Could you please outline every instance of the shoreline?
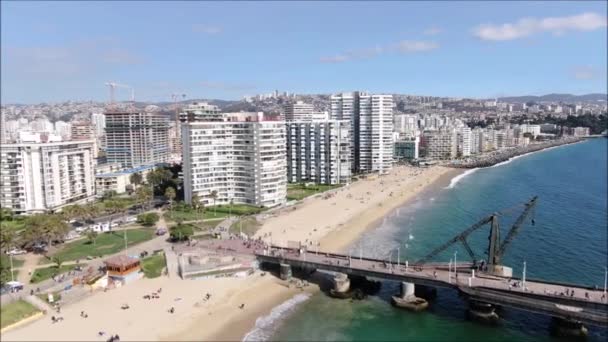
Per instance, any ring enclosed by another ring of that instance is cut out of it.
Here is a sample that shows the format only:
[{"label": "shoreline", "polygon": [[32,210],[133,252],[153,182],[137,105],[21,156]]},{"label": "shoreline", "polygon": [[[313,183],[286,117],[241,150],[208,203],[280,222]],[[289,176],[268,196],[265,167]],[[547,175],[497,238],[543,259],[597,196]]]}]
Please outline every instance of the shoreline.
[{"label": "shoreline", "polygon": [[[395,210],[413,201],[418,197],[429,191],[437,191],[441,189],[453,178],[464,172],[463,170],[448,168],[436,165],[433,170],[440,170],[430,177],[419,181],[414,189],[395,198],[381,201],[383,205],[378,207],[371,207],[351,217],[349,221],[330,231],[319,239],[322,247],[319,251],[341,251],[354,243],[365,233],[378,227],[383,218]],[[217,333],[209,335],[202,339],[225,341],[234,339],[236,335],[232,329],[238,325],[241,332],[239,340],[243,340],[248,334],[256,330],[256,322],[269,316],[272,309],[282,305],[294,297],[287,298],[276,296],[267,310],[258,310],[262,315],[251,315],[247,319],[229,321],[224,329],[218,329]],[[320,290],[318,286],[311,284],[311,288],[307,292],[311,294],[317,294]],[[270,291],[259,286],[259,291]],[[174,335],[179,337],[184,335]]]},{"label": "shoreline", "polygon": [[[219,278],[200,280],[183,280],[176,276],[146,279],[106,292],[95,293],[76,303],[65,305],[60,312],[65,321],[53,325],[48,316],[3,334],[2,339],[11,341],[54,340],[74,341],[83,340],[107,340],[96,335],[101,331],[120,335],[122,340],[154,340],[169,341],[184,340],[229,341],[242,340],[250,332],[273,326],[285,313],[278,307],[282,305],[290,307],[296,294],[318,294],[319,286],[313,283],[301,290],[269,274],[263,276],[261,270],[246,278]],[[338,251],[355,242],[363,233],[377,227],[382,218],[427,191],[438,189],[453,177],[465,171],[441,166],[422,169],[409,166],[397,166],[387,175],[371,176],[335,190],[331,196],[319,196],[307,199],[287,209],[264,218],[258,236],[282,246],[291,241],[300,241],[307,244],[320,243],[319,250]],[[150,301],[141,297],[159,289],[163,289],[160,299]],[[121,303],[130,303],[130,310],[120,310]],[[214,296],[208,301],[202,301],[206,292]],[[79,315],[83,310],[91,317],[85,320]],[[175,314],[167,312],[170,307],[175,307]]]},{"label": "shoreline", "polygon": [[586,139],[575,138],[573,139],[565,139],[557,141],[551,141],[547,143],[542,143],[530,145],[522,148],[515,147],[508,150],[502,151],[490,152],[489,154],[472,156],[464,161],[457,161],[447,164],[448,167],[460,169],[475,169],[493,167],[510,161],[516,158],[533,153],[542,151],[553,148],[572,144],[584,141]]}]

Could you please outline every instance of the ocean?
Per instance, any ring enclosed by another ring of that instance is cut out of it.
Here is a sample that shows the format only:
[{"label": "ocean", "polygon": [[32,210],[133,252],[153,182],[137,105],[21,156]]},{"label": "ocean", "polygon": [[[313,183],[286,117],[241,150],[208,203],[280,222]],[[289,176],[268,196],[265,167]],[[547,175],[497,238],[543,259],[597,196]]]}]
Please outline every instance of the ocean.
[{"label": "ocean", "polygon": [[[608,258],[607,139],[599,138],[518,157],[490,168],[471,170],[456,177],[442,187],[428,190],[390,214],[374,229],[367,231],[352,247],[353,255],[358,255],[360,250],[367,256],[414,261],[484,217],[496,211],[505,212],[500,218],[502,239],[523,208],[523,204],[537,194],[539,200],[534,213],[535,224],[525,223],[503,256],[503,263],[513,268],[514,275],[521,276],[524,260],[527,266],[527,277],[602,287]],[[259,319],[256,328],[248,335],[247,340],[328,341],[374,340],[378,341],[415,340],[552,341],[549,331],[550,317],[504,308],[499,313],[502,319],[500,326],[490,327],[466,320],[466,303],[454,290],[438,289],[437,297],[426,312],[413,313],[390,306],[390,297],[399,291],[399,283],[384,281],[381,292],[362,301],[337,300],[321,293],[308,297],[301,296],[284,303],[267,316]],[[489,228],[482,228],[470,236],[468,240],[478,258],[485,258]],[[457,252],[458,261],[469,260],[466,251],[459,245],[454,245],[434,260],[447,261]],[[608,338],[607,330],[589,326],[589,340],[603,341]]]}]

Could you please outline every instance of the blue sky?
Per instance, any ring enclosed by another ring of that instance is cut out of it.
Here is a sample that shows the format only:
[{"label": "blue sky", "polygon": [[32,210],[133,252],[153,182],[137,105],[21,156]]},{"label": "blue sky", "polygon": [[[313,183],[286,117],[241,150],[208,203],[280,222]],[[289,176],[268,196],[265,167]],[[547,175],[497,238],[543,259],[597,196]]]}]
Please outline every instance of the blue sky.
[{"label": "blue sky", "polygon": [[[133,86],[138,100],[168,101],[175,92],[187,94],[188,98],[240,99],[244,96],[277,90],[301,93],[328,93],[352,90],[442,96],[487,97],[561,92],[579,94],[606,91],[607,32],[606,21],[606,2],[412,2],[137,2],[1,2],[1,83],[2,103],[78,100],[107,100],[109,91],[103,83],[112,81]],[[117,99],[128,99],[128,92],[118,91]]]}]

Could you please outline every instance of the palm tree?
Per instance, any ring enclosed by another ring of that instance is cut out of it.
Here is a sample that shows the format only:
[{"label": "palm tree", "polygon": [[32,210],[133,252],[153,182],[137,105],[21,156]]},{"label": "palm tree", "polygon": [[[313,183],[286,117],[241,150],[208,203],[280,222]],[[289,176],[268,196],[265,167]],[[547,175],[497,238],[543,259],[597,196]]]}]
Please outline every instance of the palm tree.
[{"label": "palm tree", "polygon": [[79,205],[69,205],[62,208],[60,213],[66,221],[72,221],[70,220],[75,219],[77,220],[83,218],[85,215],[85,208]]},{"label": "palm tree", "polygon": [[137,203],[143,206],[144,204],[148,204],[148,207],[152,197],[152,191],[150,188],[146,187],[139,187],[141,188],[137,188],[135,195],[135,196]]},{"label": "palm tree", "polygon": [[196,210],[199,215],[199,216],[204,213],[204,208],[205,210],[204,204],[203,204],[201,199],[197,194],[193,194],[191,199],[191,203],[192,207]]},{"label": "palm tree", "polygon": [[214,216],[216,216],[216,212],[215,203],[218,196],[218,194],[216,190],[213,190],[210,195],[210,196],[213,200],[214,214]]},{"label": "palm tree", "polygon": [[229,206],[230,204],[229,209],[229,216],[231,216],[231,211],[233,204],[233,199],[230,199]]},{"label": "palm tree", "polygon": [[96,245],[96,239],[98,235],[98,232],[92,229],[88,229],[86,233],[86,236],[89,241],[93,242],[94,246]]},{"label": "palm tree", "polygon": [[24,241],[29,244],[34,244],[45,240],[50,248],[53,240],[61,240],[70,230],[69,226],[60,215],[46,214],[36,214],[27,218],[26,223],[27,229],[24,231],[23,236]]},{"label": "palm tree", "polygon": [[104,207],[110,216],[109,225],[111,229],[113,219],[115,214],[122,213],[128,208],[124,201],[119,201],[115,200],[112,200],[104,202]]},{"label": "palm tree", "polygon": [[167,188],[164,195],[168,199],[170,207],[172,206],[172,203],[176,196],[176,192],[174,188],[172,187],[167,187]]},{"label": "palm tree", "polygon": [[17,236],[14,230],[10,229],[3,228],[1,229],[0,230],[0,248],[7,251],[14,247],[17,237]]},{"label": "palm tree", "polygon": [[130,183],[131,183],[137,186],[141,184],[142,184],[143,180],[141,173],[137,172],[133,174],[129,177]]},{"label": "palm tree", "polygon": [[60,271],[60,269],[64,261],[62,258],[56,257],[52,257],[52,262],[55,263],[56,271],[54,272],[56,276]]},{"label": "palm tree", "polygon": [[0,221],[12,221],[13,219],[14,214],[10,208],[0,208]]}]

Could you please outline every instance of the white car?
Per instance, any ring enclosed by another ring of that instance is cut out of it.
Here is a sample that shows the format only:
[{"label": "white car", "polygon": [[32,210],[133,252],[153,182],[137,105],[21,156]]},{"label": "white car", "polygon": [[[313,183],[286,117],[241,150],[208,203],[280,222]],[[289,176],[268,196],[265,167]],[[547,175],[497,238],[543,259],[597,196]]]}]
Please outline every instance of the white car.
[{"label": "white car", "polygon": [[16,248],[6,252],[7,255],[17,255],[26,254],[27,252],[26,250],[20,249],[16,249]]}]

